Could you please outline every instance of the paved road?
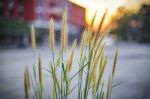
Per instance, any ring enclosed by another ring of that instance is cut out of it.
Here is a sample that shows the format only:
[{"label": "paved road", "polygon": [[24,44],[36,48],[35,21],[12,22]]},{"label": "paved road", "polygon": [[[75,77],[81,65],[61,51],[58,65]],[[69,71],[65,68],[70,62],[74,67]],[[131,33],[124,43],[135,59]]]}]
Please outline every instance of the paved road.
[{"label": "paved road", "polygon": [[[110,65],[111,64],[114,53],[117,46],[119,47],[119,61],[117,65],[116,74],[114,81],[114,83],[123,82],[123,83],[113,88],[112,93],[111,95],[112,99],[150,99],[150,45],[142,44],[143,45],[133,44],[126,44],[121,43],[113,46],[106,49],[106,52],[109,56],[109,61],[111,61],[107,64]],[[24,70],[26,63],[31,69],[31,66],[34,60],[32,50],[29,48],[25,49],[14,49],[0,50],[0,99],[23,99],[24,94],[23,83],[23,76]],[[44,45],[44,46],[39,47],[36,52],[37,57],[40,52],[42,57],[44,66],[46,66],[51,58],[51,54],[49,49],[50,48]],[[47,79],[46,77],[50,75],[44,72],[45,78]],[[76,70],[75,66],[73,69]],[[76,56],[77,54],[78,56],[78,50],[77,52]],[[109,65],[108,67],[108,72],[109,70]],[[58,52],[57,49],[56,52]]]}]

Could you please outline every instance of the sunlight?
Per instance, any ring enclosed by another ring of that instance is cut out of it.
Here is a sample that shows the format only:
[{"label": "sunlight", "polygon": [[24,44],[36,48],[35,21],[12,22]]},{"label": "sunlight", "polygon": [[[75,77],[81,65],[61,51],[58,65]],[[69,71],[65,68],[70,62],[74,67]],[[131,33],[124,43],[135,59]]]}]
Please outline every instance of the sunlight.
[{"label": "sunlight", "polygon": [[81,6],[86,8],[86,23],[88,26],[91,22],[93,16],[96,10],[97,12],[97,14],[96,19],[94,23],[94,29],[97,29],[99,23],[106,9],[108,8],[109,12],[108,10],[108,13],[106,17],[106,21],[105,19],[103,27],[105,27],[109,24],[111,16],[116,13],[118,7],[119,7],[124,4],[124,0],[69,0],[69,1],[77,4]]}]

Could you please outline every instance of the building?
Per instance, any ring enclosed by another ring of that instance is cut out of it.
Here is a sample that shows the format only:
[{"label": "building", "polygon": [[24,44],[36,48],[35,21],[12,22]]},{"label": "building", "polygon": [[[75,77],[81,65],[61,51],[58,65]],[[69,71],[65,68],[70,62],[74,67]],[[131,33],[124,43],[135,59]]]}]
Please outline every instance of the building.
[{"label": "building", "polygon": [[74,30],[80,29],[84,27],[85,27],[86,23],[85,22],[85,8],[79,6],[66,0],[0,0],[0,16],[3,17],[17,18],[21,18],[29,22],[37,27],[46,28],[48,28],[48,21],[52,18],[54,19],[54,23],[56,27],[56,29],[60,29],[61,28],[61,24],[62,14],[66,5],[68,8],[68,23],[71,29],[76,29]]}]

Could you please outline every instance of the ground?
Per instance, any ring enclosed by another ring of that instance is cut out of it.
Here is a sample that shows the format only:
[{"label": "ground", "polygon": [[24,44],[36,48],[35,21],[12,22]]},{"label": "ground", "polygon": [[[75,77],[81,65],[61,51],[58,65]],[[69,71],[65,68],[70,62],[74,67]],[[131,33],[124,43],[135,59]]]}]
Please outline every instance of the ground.
[{"label": "ground", "polygon": [[[114,84],[116,84],[120,82],[122,82],[121,84],[117,86],[112,89],[111,97],[113,97],[110,99],[150,99],[150,49],[150,45],[148,44],[137,44],[119,43],[106,48],[106,52],[109,56],[109,60],[108,67],[109,68],[111,63],[112,63],[112,59],[116,48],[119,47],[119,58],[116,70],[116,72],[114,80]],[[1,49],[0,52],[0,99],[23,99],[24,97],[23,73],[26,65],[31,69],[32,67],[32,63],[34,62],[33,53],[31,48],[28,48],[24,49]],[[40,52],[43,61],[43,66],[45,66],[49,64],[51,57],[51,53],[47,43],[37,48],[36,53],[36,58]],[[49,76],[46,72],[44,69],[44,77],[46,80]],[[58,48],[56,48],[56,53],[58,52]],[[76,56],[79,54],[78,49],[77,52]],[[77,68],[73,68],[74,71]],[[108,70],[109,73],[109,69]]]}]

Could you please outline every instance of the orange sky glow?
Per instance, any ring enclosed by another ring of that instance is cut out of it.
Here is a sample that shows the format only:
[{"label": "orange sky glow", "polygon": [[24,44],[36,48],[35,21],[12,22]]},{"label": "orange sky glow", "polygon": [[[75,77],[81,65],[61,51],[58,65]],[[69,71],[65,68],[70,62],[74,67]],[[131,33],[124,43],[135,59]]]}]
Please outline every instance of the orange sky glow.
[{"label": "orange sky glow", "polygon": [[86,22],[88,26],[91,22],[93,16],[96,11],[97,11],[97,14],[96,19],[94,23],[94,27],[95,29],[97,28],[102,16],[107,8],[108,8],[108,12],[106,18],[104,22],[104,26],[103,24],[104,27],[108,26],[108,24],[109,24],[111,20],[111,16],[116,14],[117,9],[122,6],[124,6],[130,9],[135,9],[135,10],[139,8],[139,6],[143,3],[150,3],[150,1],[148,0],[68,0],[71,2],[78,4],[78,5],[83,7],[86,8],[86,13],[85,11],[86,18]]}]

